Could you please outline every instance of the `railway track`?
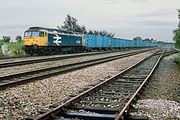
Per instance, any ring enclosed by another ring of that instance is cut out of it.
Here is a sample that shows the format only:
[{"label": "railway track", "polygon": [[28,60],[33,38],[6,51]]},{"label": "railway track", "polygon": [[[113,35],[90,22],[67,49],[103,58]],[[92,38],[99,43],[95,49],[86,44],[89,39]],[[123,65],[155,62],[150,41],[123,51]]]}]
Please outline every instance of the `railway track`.
[{"label": "railway track", "polygon": [[[39,58],[33,57],[32,57],[29,59],[26,58],[24,59],[15,60],[14,58],[14,61],[10,60],[12,61],[4,62],[0,63],[0,68],[7,67],[9,67],[21,65],[30,64],[43,62],[52,61],[61,60],[71,58],[73,58],[87,56],[93,55],[104,54],[111,53],[109,52],[94,52],[92,53],[86,53],[74,54],[62,55],[54,56],[50,56],[43,58],[37,57]],[[44,57],[43,55],[42,57]]]},{"label": "railway track", "polygon": [[159,63],[165,52],[165,50],[159,54],[155,54],[150,57],[143,60],[131,66],[125,70],[116,75],[97,85],[91,88],[76,96],[69,99],[68,101],[61,105],[54,105],[52,109],[48,111],[41,111],[42,114],[35,118],[31,117],[29,117],[25,120],[33,120],[31,119],[40,120],[66,120],[73,119],[77,120],[81,119],[86,120],[123,120],[128,119],[129,115],[129,112],[132,105],[136,100],[140,93],[143,88]]},{"label": "railway track", "polygon": [[29,81],[37,80],[38,79],[42,79],[46,77],[51,77],[49,76],[55,75],[60,73],[64,73],[70,71],[82,68],[94,65],[106,62],[118,59],[141,53],[149,51],[149,49],[144,50],[138,51],[137,51],[129,53],[117,55],[106,57],[96,59],[92,60],[89,60],[81,62],[70,64],[69,64],[53,67],[38,70],[30,71],[31,72],[18,73],[10,75],[0,77],[0,89],[3,89],[9,86],[14,85],[25,83]]},{"label": "railway track", "polygon": [[[120,52],[121,51],[106,51],[104,52],[98,52],[86,53],[72,54],[62,55],[50,56],[46,57],[44,56],[36,58],[37,57],[30,57],[29,59],[25,57],[21,59],[9,59],[8,61],[8,58],[5,62],[5,60],[2,61],[1,59],[0,68],[9,67],[21,65],[31,64],[35,63],[46,62],[51,61],[62,60],[71,58],[75,58],[79,57],[88,56],[96,55],[105,54],[116,52]],[[130,50],[123,50],[122,52],[125,52]],[[155,48],[152,48],[148,50],[154,49]],[[139,51],[138,49],[134,51]]]}]

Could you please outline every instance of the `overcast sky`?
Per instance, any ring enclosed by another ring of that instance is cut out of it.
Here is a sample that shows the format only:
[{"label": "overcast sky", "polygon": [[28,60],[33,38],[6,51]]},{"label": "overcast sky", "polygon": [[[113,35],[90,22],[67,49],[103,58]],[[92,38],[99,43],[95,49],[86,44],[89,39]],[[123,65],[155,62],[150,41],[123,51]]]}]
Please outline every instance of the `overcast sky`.
[{"label": "overcast sky", "polygon": [[0,39],[4,35],[9,35],[13,38],[17,35],[22,35],[25,30],[32,26],[37,26],[55,28],[59,25],[62,25],[67,13],[74,17],[78,19],[78,24],[85,25],[87,29],[104,30],[115,33],[117,38],[118,37],[131,39],[137,36],[141,36],[143,38],[152,38],[164,41],[172,41],[173,36],[172,31],[178,26],[177,10],[180,6],[180,0],[0,0]]}]

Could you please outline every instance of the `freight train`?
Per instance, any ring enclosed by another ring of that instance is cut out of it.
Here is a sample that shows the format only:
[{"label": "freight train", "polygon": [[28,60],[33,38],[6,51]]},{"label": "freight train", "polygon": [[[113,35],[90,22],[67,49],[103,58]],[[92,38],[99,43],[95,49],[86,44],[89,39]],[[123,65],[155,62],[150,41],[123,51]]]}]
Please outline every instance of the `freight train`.
[{"label": "freight train", "polygon": [[51,54],[57,54],[61,52],[70,52],[72,53],[89,51],[96,50],[108,50],[117,49],[130,48],[149,47],[153,47],[158,46],[158,43],[154,42],[150,42],[138,40],[132,40],[117,38],[112,38],[104,36],[97,35],[83,34],[78,33],[74,32],[66,31],[55,29],[39,27],[30,27],[29,29],[25,31],[24,36],[24,43],[25,51],[26,53],[31,55],[36,54],[40,55]]}]

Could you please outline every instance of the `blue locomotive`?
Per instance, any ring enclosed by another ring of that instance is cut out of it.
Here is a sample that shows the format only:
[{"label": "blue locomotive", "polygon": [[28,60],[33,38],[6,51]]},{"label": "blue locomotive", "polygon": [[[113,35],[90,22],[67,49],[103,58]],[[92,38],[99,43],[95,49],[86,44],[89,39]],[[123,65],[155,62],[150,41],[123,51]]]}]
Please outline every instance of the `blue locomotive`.
[{"label": "blue locomotive", "polygon": [[39,27],[30,27],[29,29],[25,31],[24,36],[24,40],[25,52],[32,55],[35,54],[43,55],[44,54],[56,54],[60,52],[69,52],[73,53],[80,52],[96,50],[108,50],[115,49],[130,48],[149,47],[153,47],[158,46],[158,43],[154,42],[150,42],[138,40],[132,40],[117,38],[112,38],[98,35],[82,34],[74,32],[65,31],[56,29],[45,28]]}]

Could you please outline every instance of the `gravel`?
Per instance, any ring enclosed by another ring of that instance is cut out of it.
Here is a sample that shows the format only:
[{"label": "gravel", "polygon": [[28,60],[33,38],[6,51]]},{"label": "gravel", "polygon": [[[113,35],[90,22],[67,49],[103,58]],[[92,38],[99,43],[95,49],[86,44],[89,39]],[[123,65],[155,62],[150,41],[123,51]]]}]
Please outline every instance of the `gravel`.
[{"label": "gravel", "polygon": [[[28,57],[14,58],[0,59],[0,63],[14,62],[18,62],[28,60],[36,60],[50,58],[62,57],[67,56],[72,56],[82,54],[83,55],[84,54],[88,55],[86,54],[102,53],[104,52],[87,52],[89,53],[81,53],[67,54],[54,55],[42,56],[33,56],[29,57],[31,56]],[[121,52],[126,52],[129,50],[120,50],[122,51],[118,51]],[[106,53],[106,52],[103,53],[107,54]],[[139,49],[134,49],[137,50]]]},{"label": "gravel", "polygon": [[84,53],[70,54],[54,55],[44,56],[37,56],[27,57],[15,58],[1,59],[0,58],[0,63],[14,62],[18,62],[28,60],[35,60],[42,59],[51,58],[60,57],[67,56],[71,56],[79,54],[87,54],[98,53],[100,52],[91,52],[87,53]]},{"label": "gravel", "polygon": [[19,85],[16,87],[8,88],[4,90],[0,91],[0,119],[6,120],[23,119],[30,115],[34,115],[38,113],[39,110],[44,109],[48,109],[49,106],[55,103],[59,102],[63,102],[64,100],[68,100],[72,95],[76,95],[81,91],[90,87],[118,73],[131,65],[132,65],[138,61],[152,54],[151,52],[148,52],[144,53],[133,56],[120,59],[90,67],[75,71],[63,74],[37,81],[29,83],[23,85]]},{"label": "gravel", "polygon": [[25,65],[23,65],[11,67],[0,68],[0,77],[10,75],[17,73],[29,72],[30,71],[44,69],[46,68],[59,66],[69,64],[85,61],[96,59],[104,57],[106,57],[114,55],[118,55],[129,52],[127,51],[123,52],[118,52],[106,54],[96,55],[91,56],[87,56],[75,58],[60,60],[54,61],[44,62],[31,64]]},{"label": "gravel", "polygon": [[132,113],[132,115],[147,116],[152,120],[165,120],[176,119],[180,119],[180,104],[174,101],[163,100],[159,99],[160,100],[151,99],[148,99],[144,100],[139,100],[135,106],[134,105],[135,109],[138,109],[138,112],[134,113]]},{"label": "gravel", "polygon": [[180,79],[179,81],[180,75],[180,71],[179,66],[178,66],[174,63],[173,62],[174,57],[178,55],[179,54],[176,54],[163,58],[159,66],[152,77],[147,87],[143,93],[142,97],[141,98],[134,107],[135,107],[135,112],[131,113],[134,115],[138,115],[147,116],[152,120],[180,120]]}]

